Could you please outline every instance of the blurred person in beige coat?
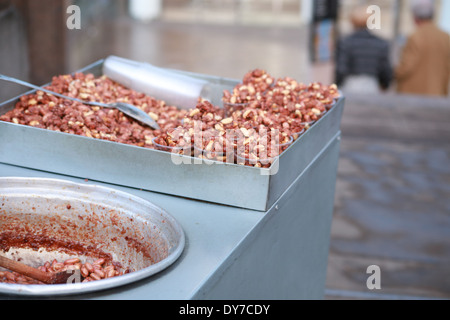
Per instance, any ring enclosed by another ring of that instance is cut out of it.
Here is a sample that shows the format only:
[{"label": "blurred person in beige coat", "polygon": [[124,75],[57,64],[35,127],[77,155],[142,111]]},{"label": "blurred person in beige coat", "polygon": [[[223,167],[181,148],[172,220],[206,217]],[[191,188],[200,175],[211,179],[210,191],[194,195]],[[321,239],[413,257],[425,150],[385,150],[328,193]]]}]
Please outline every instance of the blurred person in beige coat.
[{"label": "blurred person in beige coat", "polygon": [[450,35],[439,29],[433,22],[434,12],[433,0],[415,0],[412,7],[414,17],[417,27],[416,31],[410,36],[403,50],[401,57],[400,62],[395,71],[395,77],[397,81],[397,92],[407,94],[414,94],[436,96],[447,96],[449,92],[450,70]]}]

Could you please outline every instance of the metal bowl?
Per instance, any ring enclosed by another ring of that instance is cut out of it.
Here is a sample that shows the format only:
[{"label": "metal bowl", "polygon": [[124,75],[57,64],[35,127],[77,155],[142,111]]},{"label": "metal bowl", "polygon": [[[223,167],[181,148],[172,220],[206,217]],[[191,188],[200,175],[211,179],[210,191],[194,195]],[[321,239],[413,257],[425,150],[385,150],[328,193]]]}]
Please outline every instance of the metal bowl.
[{"label": "metal bowl", "polygon": [[[47,243],[76,243],[84,249],[76,256],[86,259],[95,259],[91,252],[102,252],[110,255],[125,268],[129,268],[131,272],[122,276],[90,282],[52,285],[28,285],[0,283],[0,293],[30,296],[81,294],[125,285],[151,276],[167,268],[177,260],[184,249],[185,237],[182,228],[174,218],[162,209],[139,197],[116,190],[95,185],[79,184],[63,180],[32,178],[0,178],[0,240],[2,233],[9,232],[20,237],[33,235],[48,239]],[[74,246],[56,248],[44,246],[40,248],[26,242],[8,250],[0,243],[0,253],[38,268],[46,261],[63,260],[74,256]]]}]

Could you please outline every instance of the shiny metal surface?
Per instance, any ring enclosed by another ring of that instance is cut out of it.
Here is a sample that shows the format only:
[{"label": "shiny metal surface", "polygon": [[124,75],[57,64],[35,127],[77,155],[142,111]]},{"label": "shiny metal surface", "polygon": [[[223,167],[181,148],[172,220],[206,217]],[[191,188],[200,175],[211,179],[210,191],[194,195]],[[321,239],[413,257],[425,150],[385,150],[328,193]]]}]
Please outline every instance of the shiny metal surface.
[{"label": "shiny metal surface", "polygon": [[[0,293],[27,296],[67,295],[82,294],[112,288],[131,283],[154,275],[167,268],[177,260],[183,251],[185,243],[184,231],[177,221],[167,212],[148,201],[131,194],[106,187],[95,185],[85,185],[58,179],[9,177],[0,179],[0,232],[8,228],[8,217],[21,218],[21,224],[27,232],[42,234],[53,237],[81,243],[87,248],[99,250],[111,254],[114,260],[131,269],[131,273],[116,277],[92,282],[57,285],[24,285],[0,283]],[[63,250],[51,251],[31,249],[24,247],[17,250],[10,249],[9,254],[13,251],[17,259],[17,253],[25,262],[38,264],[53,258],[64,259],[67,253]],[[93,257],[81,257],[87,259]]]},{"label": "shiny metal surface", "polygon": [[[181,256],[173,266],[152,277],[121,287],[84,294],[70,296],[69,299],[122,300],[205,300],[223,299],[227,300],[268,299],[321,299],[323,292],[328,254],[328,246],[336,173],[337,160],[339,153],[339,136],[335,136],[270,209],[266,212],[261,212],[208,203],[169,195],[116,185],[114,188],[143,198],[167,210],[181,223],[186,235],[186,247]],[[43,177],[60,179],[60,175],[0,163],[0,176]],[[73,177],[66,177],[66,179],[83,184],[92,184],[109,185]],[[0,294],[0,299],[11,299],[11,295]]]}]

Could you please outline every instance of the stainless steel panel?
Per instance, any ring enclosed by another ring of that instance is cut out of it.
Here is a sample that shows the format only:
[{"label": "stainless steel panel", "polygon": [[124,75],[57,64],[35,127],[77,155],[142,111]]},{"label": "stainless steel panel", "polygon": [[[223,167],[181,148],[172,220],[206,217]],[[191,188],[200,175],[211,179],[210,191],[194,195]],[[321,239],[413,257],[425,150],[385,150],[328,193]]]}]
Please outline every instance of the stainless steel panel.
[{"label": "stainless steel panel", "polygon": [[340,136],[336,135],[334,139],[318,154],[272,207],[239,245],[195,294],[192,299],[219,300],[240,300],[253,299],[257,300],[274,299],[280,300],[295,299],[322,299],[324,295],[329,251],[330,236],[340,144]]},{"label": "stainless steel panel", "polygon": [[[230,164],[212,163],[196,163],[193,158],[176,158],[186,162],[178,165],[173,162],[170,154],[158,151],[29,127],[7,123],[0,121],[0,162],[46,171],[163,193],[221,204],[261,211],[267,211],[315,157],[339,131],[344,104],[343,98],[289,148],[270,169],[261,169]],[[211,81],[214,85],[218,105],[223,89],[233,87],[238,81],[217,77],[188,73],[192,76]],[[102,63],[101,61],[82,70],[99,75]],[[0,115],[8,111],[17,99],[0,104]]]}]

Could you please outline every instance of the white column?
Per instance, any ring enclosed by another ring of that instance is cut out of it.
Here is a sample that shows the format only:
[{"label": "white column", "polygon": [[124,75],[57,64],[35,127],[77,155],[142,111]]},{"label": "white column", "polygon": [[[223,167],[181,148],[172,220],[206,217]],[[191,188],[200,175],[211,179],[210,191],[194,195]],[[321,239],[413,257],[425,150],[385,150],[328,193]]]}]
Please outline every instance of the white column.
[{"label": "white column", "polygon": [[450,33],[450,1],[448,0],[445,0],[441,1],[441,7],[439,20],[439,24],[442,29],[449,33]]},{"label": "white column", "polygon": [[300,14],[302,23],[306,25],[309,25],[312,20],[313,14],[313,0],[300,0],[301,4],[300,9]]},{"label": "white column", "polygon": [[150,21],[156,18],[161,14],[162,4],[162,0],[129,0],[129,10],[130,14],[134,19],[139,20],[145,22]]}]

